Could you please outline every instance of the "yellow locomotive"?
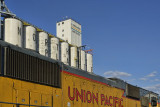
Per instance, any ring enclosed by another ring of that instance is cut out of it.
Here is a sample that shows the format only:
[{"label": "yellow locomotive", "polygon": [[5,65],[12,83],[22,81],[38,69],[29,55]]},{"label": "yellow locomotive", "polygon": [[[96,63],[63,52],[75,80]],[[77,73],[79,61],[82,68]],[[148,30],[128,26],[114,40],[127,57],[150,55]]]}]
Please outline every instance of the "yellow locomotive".
[{"label": "yellow locomotive", "polygon": [[29,52],[29,50],[23,49],[4,42],[0,40],[1,50],[1,66],[0,89],[0,107],[60,107],[152,107],[151,104],[155,107],[159,107],[158,100],[158,94],[148,91],[138,87],[133,86],[121,80],[113,78],[112,79],[108,79],[77,69],[71,67],[63,64],[63,63],[55,61],[38,54],[34,52]]}]

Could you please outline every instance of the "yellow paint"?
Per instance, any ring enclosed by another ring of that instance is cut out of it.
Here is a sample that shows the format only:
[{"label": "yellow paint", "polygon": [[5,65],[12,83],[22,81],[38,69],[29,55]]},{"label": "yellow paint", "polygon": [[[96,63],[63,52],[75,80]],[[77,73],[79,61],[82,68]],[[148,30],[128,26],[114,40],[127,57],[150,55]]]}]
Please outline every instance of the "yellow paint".
[{"label": "yellow paint", "polygon": [[49,37],[56,37],[53,35],[49,34]]},{"label": "yellow paint", "polygon": [[81,30],[76,28],[76,27],[73,26],[71,27],[81,33]]},{"label": "yellow paint", "polygon": [[30,96],[31,100],[30,98],[30,104],[33,105],[38,105],[36,106],[41,105],[41,95],[38,93],[34,92],[30,92]]},{"label": "yellow paint", "polygon": [[29,91],[17,90],[16,92],[16,96],[13,98],[16,98],[16,102],[22,104],[29,104]]},{"label": "yellow paint", "polygon": [[29,24],[28,23],[23,21],[23,25],[31,25]]},{"label": "yellow paint", "polygon": [[[30,24],[28,23],[23,21],[23,25],[30,26]],[[42,32],[44,30],[37,28],[36,29],[38,32]],[[54,35],[50,34],[48,34],[50,38],[51,37],[56,37]]]},{"label": "yellow paint", "polygon": [[[73,100],[75,101],[71,101],[68,97],[68,89],[67,91],[68,85],[71,87],[71,92],[73,91],[73,88],[77,88],[80,92],[81,89],[90,91],[94,93],[103,93],[104,95],[118,97],[118,98],[122,98],[123,93],[124,91],[120,89],[115,88],[108,86],[97,83],[87,80],[82,79],[77,77],[75,77],[71,75],[64,74],[63,76],[64,76],[63,80],[64,84],[63,82],[64,93],[63,96],[65,100],[64,101],[64,105],[68,105],[67,104],[69,101],[71,105],[71,107],[73,106],[78,107],[86,107],[84,106],[93,107],[93,106],[96,107],[102,106],[100,107],[106,107],[106,106],[102,104],[101,106],[101,100],[98,101],[98,105],[97,103],[92,104],[94,103],[89,103]],[[131,99],[123,98],[124,102],[123,100],[123,107],[135,107],[137,104],[137,107],[141,107],[140,105],[140,101],[133,100]],[[71,93],[71,97],[72,95],[73,97],[73,93]]]},{"label": "yellow paint", "polygon": [[[29,104],[29,101],[31,105],[37,105],[37,107],[42,106],[52,106],[52,101],[54,99],[55,104],[53,104],[54,107],[59,107],[56,105],[63,103],[61,101],[62,93],[61,95],[62,91],[63,90],[55,88],[48,86],[37,84],[29,82],[22,81],[5,77],[0,77],[0,101],[3,102],[16,103],[25,104]],[[2,104],[1,102],[0,107],[13,107],[13,104]],[[56,99],[55,95],[59,95],[60,96]],[[30,107],[28,106],[20,105],[22,106],[19,107]],[[52,95],[54,97],[52,100]],[[57,90],[57,92],[54,91]],[[58,103],[58,104],[55,103],[59,102]],[[14,107],[16,107],[15,105]],[[56,101],[58,102],[55,102]]]},{"label": "yellow paint", "polygon": [[[71,75],[64,74],[63,83],[64,81],[63,87],[65,87],[63,94],[64,96],[64,105],[67,105],[67,102],[70,102],[71,103],[71,107],[75,106],[76,107],[94,107],[92,106],[97,107],[109,107],[111,106],[104,105],[104,101],[102,105],[101,106],[101,102],[100,98],[97,105],[97,103],[90,103],[78,101],[78,103],[75,99],[73,102],[69,99],[67,94],[68,94],[67,90],[68,86],[77,88],[78,90],[82,90],[81,89],[90,91],[94,93],[104,94],[104,95],[117,97],[119,98],[123,98],[123,107],[141,107],[140,105],[140,101],[136,101],[136,100],[129,99],[122,97],[124,91],[123,90],[108,86],[104,85],[94,82],[90,81],[91,80],[86,80],[76,77],[75,77]],[[72,87],[71,92],[73,92],[73,88]],[[71,93],[71,96],[73,96],[73,93]],[[116,107],[119,107],[117,103]]]},{"label": "yellow paint", "polygon": [[52,106],[52,94],[51,96],[52,92],[51,94],[46,95],[48,94],[42,94],[42,106]]},{"label": "yellow paint", "polygon": [[[160,104],[158,102],[157,106],[154,107],[160,107]],[[149,106],[150,107],[152,107],[150,103]]]},{"label": "yellow paint", "polygon": [[60,39],[60,42],[64,42],[64,40]]},{"label": "yellow paint", "polygon": [[[106,102],[104,101],[101,102],[101,95],[103,94],[109,98],[109,96],[120,98],[116,101],[120,101],[121,100],[119,99],[123,99],[122,103],[123,107],[141,107],[140,101],[135,100],[123,97],[124,90],[119,89],[109,86],[95,82],[82,78],[71,75],[70,74],[62,73],[62,88],[56,88],[49,86],[42,85],[29,82],[22,81],[5,77],[0,77],[0,101],[3,102],[18,103],[23,104],[27,104],[36,105],[33,107],[44,106],[52,106],[53,103],[53,107],[67,107],[67,105],[70,105],[70,107],[110,107],[110,106],[103,104]],[[82,101],[79,96],[77,102],[76,98],[72,101],[69,99],[68,94],[68,87],[70,87],[70,96],[73,96],[73,89],[77,89],[81,94],[81,90],[87,92],[91,92],[91,93],[96,95],[97,92],[98,94],[98,103],[94,98],[94,105],[93,103],[93,99],[91,103],[88,103],[87,100],[82,102]],[[15,105],[11,104],[0,104],[0,107],[16,107]],[[113,103],[113,99],[111,99],[110,101],[112,105]],[[116,103],[116,107],[119,107],[119,103]],[[19,106],[22,107],[29,107],[27,106]],[[160,106],[156,106],[159,107],[160,107]]]},{"label": "yellow paint", "polygon": [[43,32],[44,31],[38,28],[35,29],[39,32]]}]

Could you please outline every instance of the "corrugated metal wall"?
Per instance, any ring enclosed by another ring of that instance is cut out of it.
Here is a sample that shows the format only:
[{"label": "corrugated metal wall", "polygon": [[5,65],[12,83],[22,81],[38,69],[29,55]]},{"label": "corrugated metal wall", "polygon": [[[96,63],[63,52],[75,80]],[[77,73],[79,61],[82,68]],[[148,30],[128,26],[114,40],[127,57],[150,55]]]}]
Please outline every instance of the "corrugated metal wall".
[{"label": "corrugated metal wall", "polygon": [[[25,54],[9,48],[7,47],[4,48],[4,75],[10,77],[14,78],[19,79],[25,80],[42,84],[44,84],[57,87],[61,87],[61,80],[60,65],[57,63],[50,62],[27,54]],[[0,47],[0,60],[2,57],[2,47]],[[0,68],[2,66],[3,64],[0,64]]]},{"label": "corrugated metal wall", "polygon": [[134,86],[130,84],[126,84],[126,95],[127,97],[139,100],[140,98],[140,91],[139,87]]}]

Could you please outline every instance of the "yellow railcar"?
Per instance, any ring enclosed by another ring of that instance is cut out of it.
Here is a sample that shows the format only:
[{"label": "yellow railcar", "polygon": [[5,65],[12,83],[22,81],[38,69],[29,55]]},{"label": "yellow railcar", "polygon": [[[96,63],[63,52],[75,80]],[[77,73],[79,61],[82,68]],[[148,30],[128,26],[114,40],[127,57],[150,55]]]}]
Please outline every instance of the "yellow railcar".
[{"label": "yellow railcar", "polygon": [[[61,76],[62,81],[61,88],[57,88],[50,86],[34,83],[20,80],[6,77],[0,77],[0,107],[144,107],[142,106],[141,105],[141,101],[125,97],[124,94],[125,90],[113,87],[108,85],[108,84],[85,77],[72,73],[65,71],[61,71]],[[159,107],[158,105],[155,107]]]},{"label": "yellow railcar", "polygon": [[[55,60],[46,57],[34,52],[30,50],[20,48],[0,40],[0,100],[0,107],[159,107],[160,105],[157,103],[159,98],[157,94],[149,91],[129,84],[121,80],[113,78],[109,79],[84,71],[79,69],[73,68]],[[156,106],[150,106],[154,104]]]}]

